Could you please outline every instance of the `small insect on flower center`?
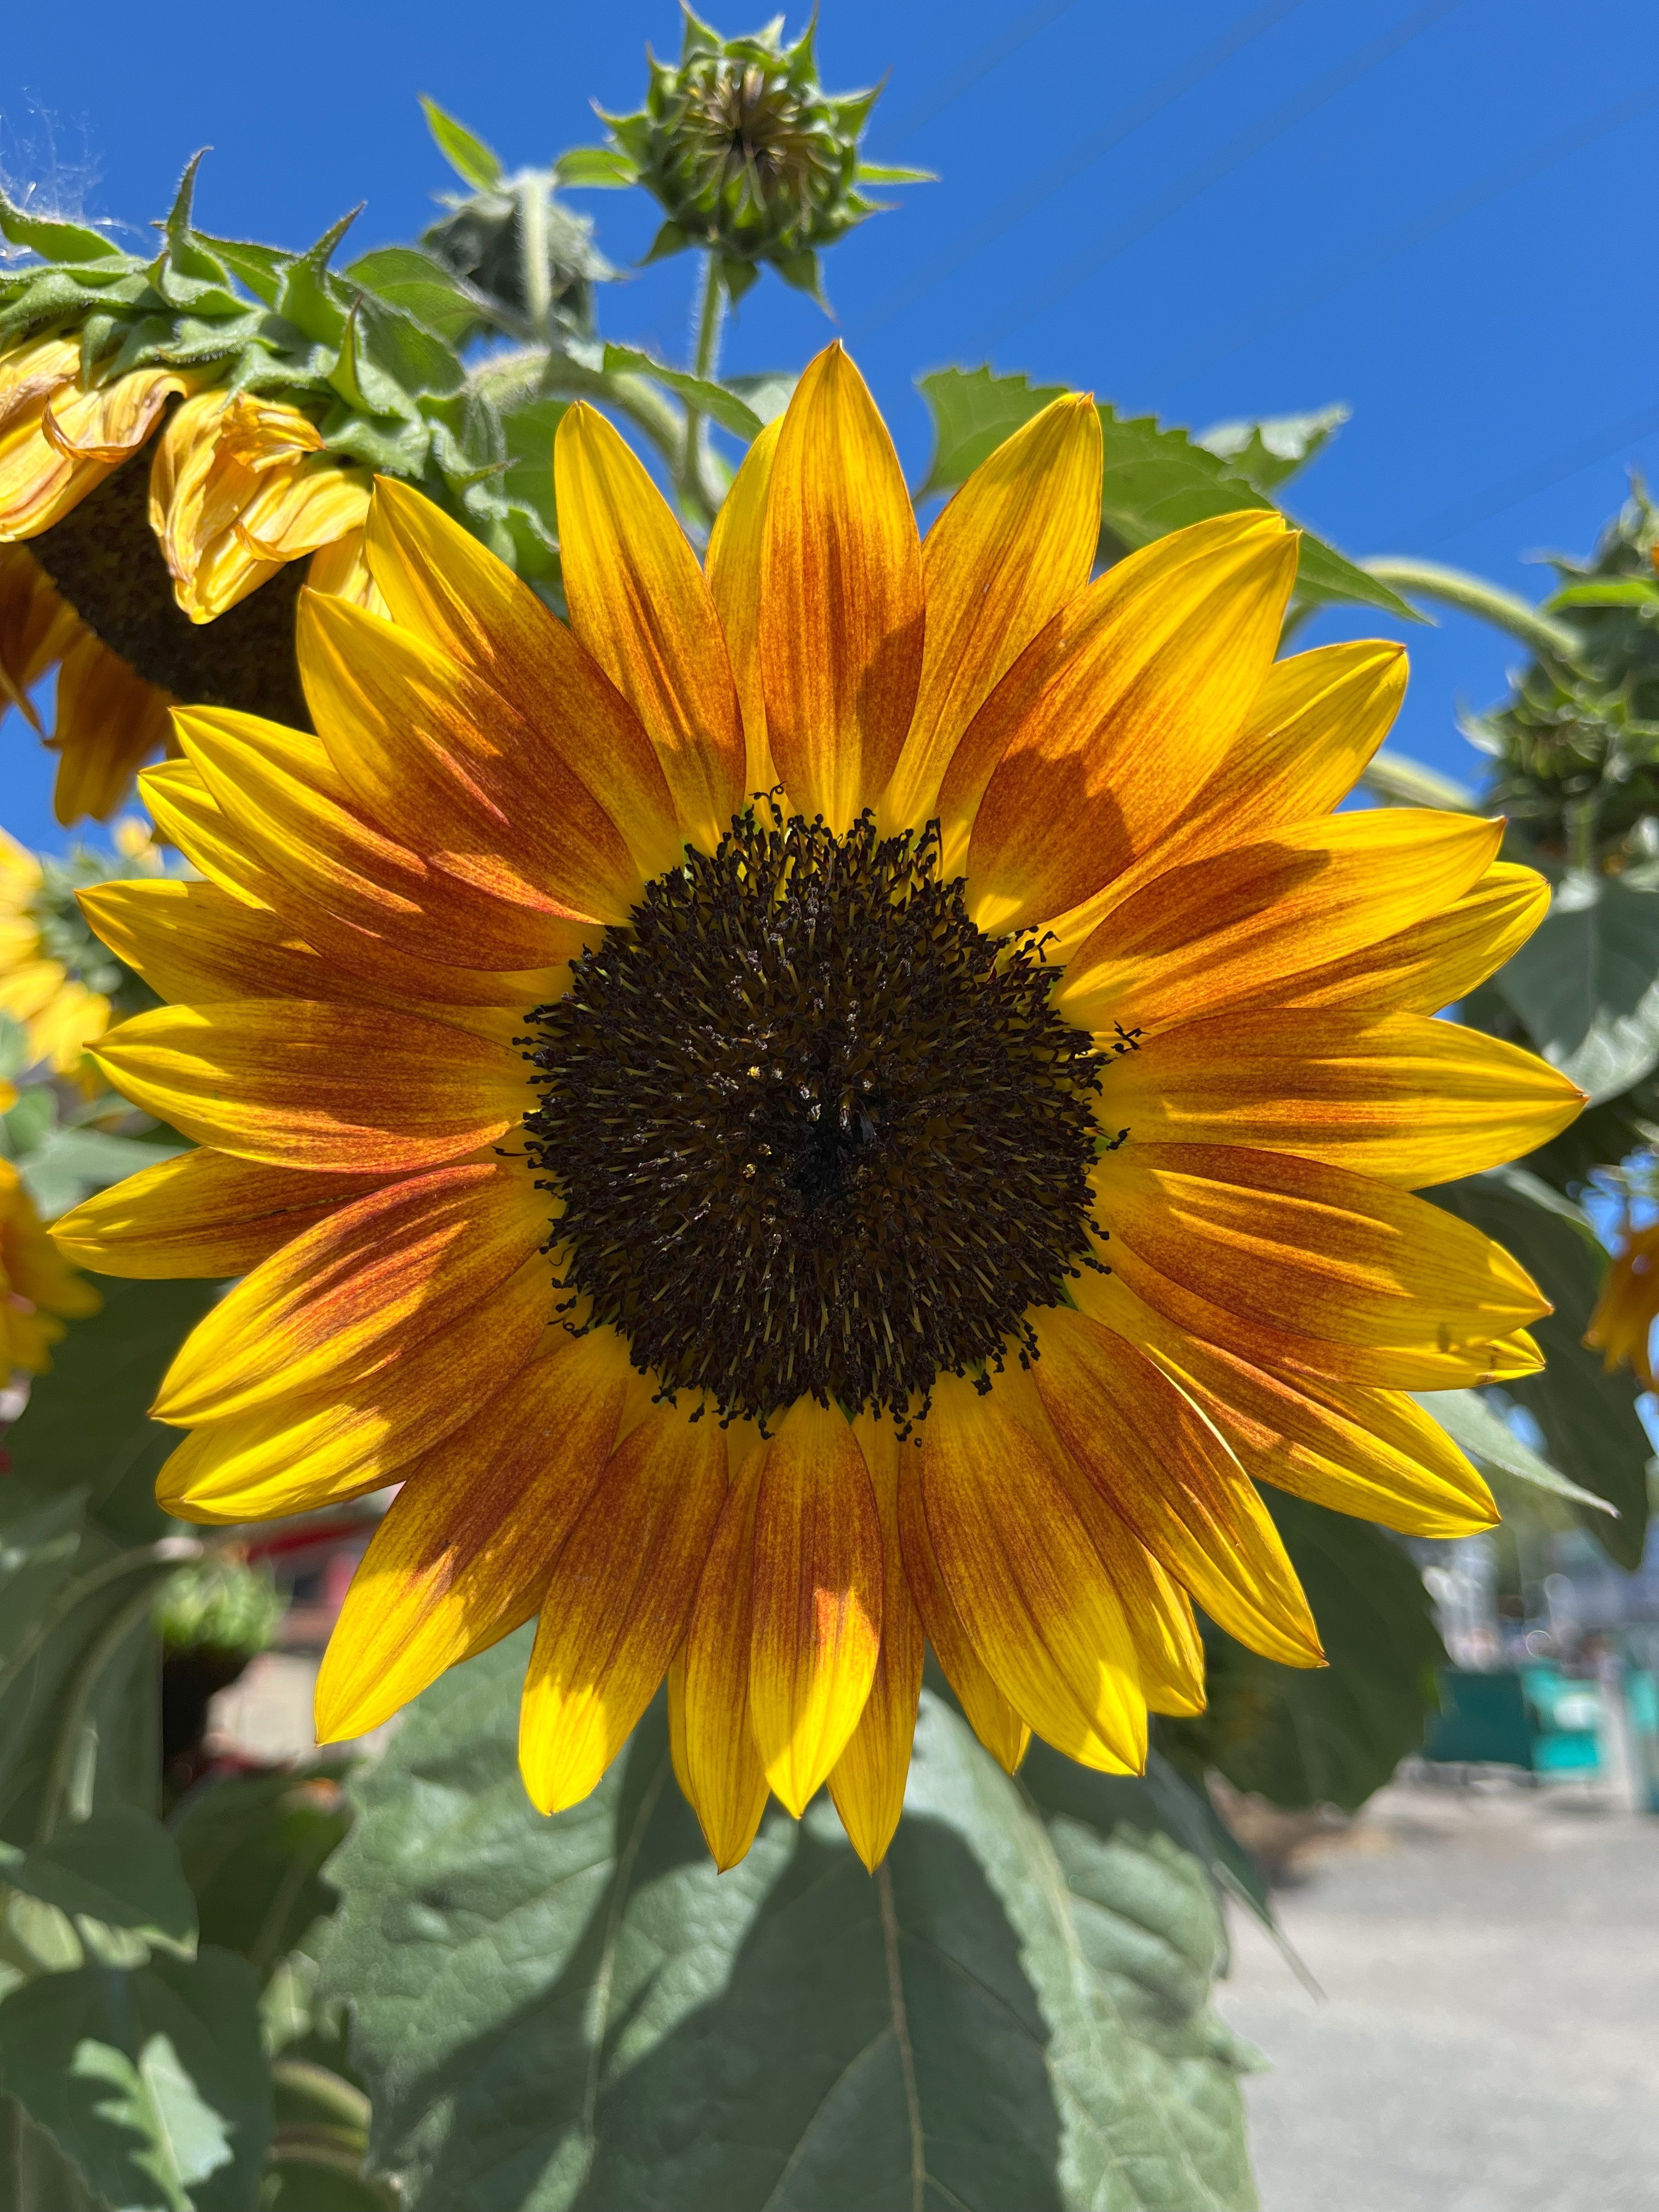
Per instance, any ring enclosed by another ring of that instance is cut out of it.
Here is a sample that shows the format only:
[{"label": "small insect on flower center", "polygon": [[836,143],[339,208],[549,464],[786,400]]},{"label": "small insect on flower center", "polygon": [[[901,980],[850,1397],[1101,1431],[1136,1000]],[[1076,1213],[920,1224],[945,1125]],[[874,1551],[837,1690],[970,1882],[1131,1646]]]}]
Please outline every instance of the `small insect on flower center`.
[{"label": "small insect on flower center", "polygon": [[542,1097],[526,1121],[532,1158],[563,1202],[554,1238],[569,1255],[563,1286],[628,1339],[636,1365],[656,1371],[666,1393],[701,1393],[723,1417],[768,1417],[803,1395],[891,1413],[902,1426],[924,1408],[937,1376],[1000,1365],[1006,1345],[1030,1348],[1028,1308],[1054,1304],[1088,1257],[1089,1172],[1095,1161],[1101,1055],[1048,1005],[1055,974],[1030,936],[994,940],[969,919],[961,881],[940,880],[938,825],[883,839],[867,814],[842,836],[765,804],[735,821],[715,850],[653,882],[629,921],[575,963],[568,995],[533,1012],[527,1052]]}]

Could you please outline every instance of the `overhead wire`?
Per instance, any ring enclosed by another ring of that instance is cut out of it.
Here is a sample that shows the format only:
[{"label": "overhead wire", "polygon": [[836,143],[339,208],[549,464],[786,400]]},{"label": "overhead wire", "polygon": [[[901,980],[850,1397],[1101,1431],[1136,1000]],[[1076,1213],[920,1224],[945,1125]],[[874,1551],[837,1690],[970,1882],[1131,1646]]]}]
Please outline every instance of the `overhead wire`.
[{"label": "overhead wire", "polygon": [[1532,465],[1461,501],[1448,504],[1409,529],[1394,534],[1394,544],[1415,547],[1437,544],[1502,514],[1539,493],[1570,478],[1626,447],[1659,430],[1659,403],[1628,415]]},{"label": "overhead wire", "polygon": [[976,49],[958,68],[892,120],[891,131],[884,141],[894,151],[952,103],[1077,4],[1079,0],[1041,0],[1041,4],[1030,8],[1001,33]]},{"label": "overhead wire", "polygon": [[1119,144],[1304,3],[1304,0],[1269,0],[1079,141],[1048,167],[888,293],[852,325],[854,336],[866,337],[881,329],[1026,218]]},{"label": "overhead wire", "polygon": [[969,344],[969,352],[988,352],[1207,191],[1232,172],[1455,10],[1465,0],[1431,0],[1231,141],[1218,154],[1191,170],[1065,264],[1051,278],[1025,295],[1012,313],[985,327]]},{"label": "overhead wire", "polygon": [[1242,318],[1213,341],[1169,359],[1150,372],[1146,381],[1161,392],[1170,390],[1230,356],[1346,286],[1421,243],[1442,229],[1604,137],[1659,103],[1659,82],[1656,82],[1446,198],[1419,216],[1340,257],[1303,285],[1290,288],[1253,314]]}]

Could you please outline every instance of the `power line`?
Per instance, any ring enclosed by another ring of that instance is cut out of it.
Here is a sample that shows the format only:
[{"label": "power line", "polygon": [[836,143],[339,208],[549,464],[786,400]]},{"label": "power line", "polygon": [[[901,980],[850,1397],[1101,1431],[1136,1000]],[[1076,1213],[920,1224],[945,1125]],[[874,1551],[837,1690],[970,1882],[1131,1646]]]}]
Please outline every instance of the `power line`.
[{"label": "power line", "polygon": [[1433,0],[1321,78],[1229,143],[1219,154],[1193,169],[1139,211],[1066,264],[1053,279],[1027,295],[1015,313],[991,326],[969,343],[969,352],[988,351],[1187,206],[1234,170],[1462,4],[1464,0]]},{"label": "power line", "polygon": [[910,108],[902,112],[894,126],[896,135],[885,141],[894,150],[1018,50],[1077,4],[1077,0],[1043,0],[1043,3],[1030,9],[1003,33],[975,51],[959,68]]},{"label": "power line", "polygon": [[1444,507],[1407,530],[1394,533],[1395,543],[1422,547],[1432,546],[1505,512],[1538,493],[1566,480],[1659,428],[1659,404],[1624,417],[1525,470],[1462,501]]},{"label": "power line", "polygon": [[1242,319],[1216,341],[1171,359],[1152,371],[1146,381],[1164,392],[1229,357],[1267,333],[1453,222],[1599,140],[1659,102],[1659,82],[1656,82],[1517,160],[1506,164],[1402,226],[1341,257],[1304,286],[1291,288],[1256,313]]},{"label": "power line", "polygon": [[1079,143],[1027,185],[1003,203],[928,264],[897,286],[854,325],[854,336],[866,337],[886,325],[1071,183],[1095,162],[1304,3],[1304,0],[1270,0]]}]

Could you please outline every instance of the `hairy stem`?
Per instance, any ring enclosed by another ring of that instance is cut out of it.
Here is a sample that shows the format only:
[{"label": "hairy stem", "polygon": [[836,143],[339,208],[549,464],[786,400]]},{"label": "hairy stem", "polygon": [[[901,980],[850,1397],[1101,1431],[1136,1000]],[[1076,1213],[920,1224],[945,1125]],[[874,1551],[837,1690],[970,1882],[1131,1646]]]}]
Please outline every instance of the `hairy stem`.
[{"label": "hairy stem", "polygon": [[1378,556],[1362,562],[1368,574],[1406,596],[1432,599],[1474,615],[1520,639],[1535,652],[1575,665],[1583,644],[1578,634],[1568,623],[1547,615],[1518,596],[1460,569],[1407,556]]}]

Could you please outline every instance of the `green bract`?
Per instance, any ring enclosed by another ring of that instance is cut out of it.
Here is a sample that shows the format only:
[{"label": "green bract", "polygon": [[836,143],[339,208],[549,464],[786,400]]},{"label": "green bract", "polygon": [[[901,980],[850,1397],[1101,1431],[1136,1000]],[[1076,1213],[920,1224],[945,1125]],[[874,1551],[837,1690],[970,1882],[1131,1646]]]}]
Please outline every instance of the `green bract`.
[{"label": "green bract", "polygon": [[646,106],[635,114],[605,117],[612,131],[612,147],[566,155],[560,172],[570,183],[642,184],[659,200],[667,216],[647,258],[653,259],[696,246],[717,255],[728,295],[736,300],[756,281],[761,263],[771,264],[789,283],[821,297],[817,254],[879,208],[858,189],[861,185],[924,180],[924,172],[872,167],[860,159],[859,143],[880,88],[836,96],[817,82],[813,23],[792,46],[782,45],[782,17],[746,37],[726,40],[686,8],[683,52],[677,66],[651,59]]}]

